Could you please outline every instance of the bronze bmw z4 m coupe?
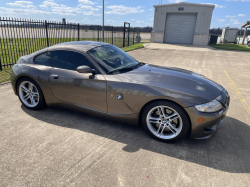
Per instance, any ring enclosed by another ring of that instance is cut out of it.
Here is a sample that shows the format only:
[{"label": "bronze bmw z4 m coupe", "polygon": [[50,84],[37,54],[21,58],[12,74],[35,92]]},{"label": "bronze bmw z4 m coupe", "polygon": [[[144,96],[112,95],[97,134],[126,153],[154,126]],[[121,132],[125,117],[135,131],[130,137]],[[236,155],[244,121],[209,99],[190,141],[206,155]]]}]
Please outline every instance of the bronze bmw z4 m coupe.
[{"label": "bronze bmw z4 m coupe", "polygon": [[228,92],[221,86],[199,74],[187,70],[171,67],[158,66],[139,62],[117,47],[106,43],[86,41],[63,43],[46,48],[26,56],[22,56],[12,68],[11,77],[11,82],[15,93],[19,98],[23,105],[29,109],[35,110],[43,108],[46,105],[53,105],[66,106],[80,109],[86,113],[99,116],[129,124],[136,125],[142,124],[145,130],[153,137],[158,140],[166,142],[174,142],[188,135],[192,138],[199,139],[203,139],[211,137],[221,125],[223,119],[228,111],[230,99]]}]

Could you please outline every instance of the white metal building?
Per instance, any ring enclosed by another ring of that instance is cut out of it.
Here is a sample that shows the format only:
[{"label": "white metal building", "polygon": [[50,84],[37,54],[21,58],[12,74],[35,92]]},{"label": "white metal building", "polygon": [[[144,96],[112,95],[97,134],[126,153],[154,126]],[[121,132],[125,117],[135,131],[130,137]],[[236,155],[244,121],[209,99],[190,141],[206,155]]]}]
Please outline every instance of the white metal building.
[{"label": "white metal building", "polygon": [[151,42],[156,43],[164,43],[183,44],[204,45],[208,45],[210,36],[209,35],[209,31],[213,12],[215,5],[207,4],[182,3],[176,3],[174,4],[168,4],[154,5],[155,10],[154,15],[154,21],[153,30],[151,34]]}]

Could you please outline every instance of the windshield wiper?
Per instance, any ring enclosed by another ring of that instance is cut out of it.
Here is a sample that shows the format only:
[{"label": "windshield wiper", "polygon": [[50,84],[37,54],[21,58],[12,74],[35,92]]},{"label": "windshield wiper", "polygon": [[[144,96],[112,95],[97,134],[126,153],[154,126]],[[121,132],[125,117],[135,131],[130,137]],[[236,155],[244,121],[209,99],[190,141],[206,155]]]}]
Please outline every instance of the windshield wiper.
[{"label": "windshield wiper", "polygon": [[141,66],[146,65],[142,62],[138,62],[138,64],[134,66],[134,69],[138,67],[140,65]]},{"label": "windshield wiper", "polygon": [[134,69],[131,67],[127,68],[122,68],[110,71],[110,72],[107,73],[110,74],[111,74],[117,71],[119,72],[120,71],[130,71]]}]

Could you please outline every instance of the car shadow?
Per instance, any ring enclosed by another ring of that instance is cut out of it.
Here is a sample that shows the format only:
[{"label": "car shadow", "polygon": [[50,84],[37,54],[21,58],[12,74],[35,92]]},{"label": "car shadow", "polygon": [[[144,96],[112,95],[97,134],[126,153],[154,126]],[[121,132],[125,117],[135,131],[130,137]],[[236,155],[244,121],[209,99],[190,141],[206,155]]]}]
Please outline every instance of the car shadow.
[{"label": "car shadow", "polygon": [[39,111],[33,111],[26,108],[22,105],[22,110],[32,117],[50,124],[66,128],[70,128],[93,134],[119,142],[127,145],[123,147],[123,151],[130,152],[135,152],[141,149],[176,158],[181,160],[190,162],[215,169],[232,173],[250,173],[250,161],[249,157],[250,149],[250,141],[249,137],[250,133],[250,126],[236,119],[229,117],[225,117],[221,127],[212,138],[205,140],[195,140],[187,138],[172,144],[164,143],[152,139],[141,127],[122,124],[108,120],[90,116],[80,112],[63,108],[55,107],[48,107]]}]

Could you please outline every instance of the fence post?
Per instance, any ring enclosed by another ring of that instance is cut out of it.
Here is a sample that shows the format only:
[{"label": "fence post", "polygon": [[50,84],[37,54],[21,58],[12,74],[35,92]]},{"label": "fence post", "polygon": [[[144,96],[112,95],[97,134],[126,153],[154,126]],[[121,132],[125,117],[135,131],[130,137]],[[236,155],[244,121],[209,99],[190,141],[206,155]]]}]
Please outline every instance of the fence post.
[{"label": "fence post", "polygon": [[1,56],[0,58],[0,71],[2,71],[2,67],[1,60]]},{"label": "fence post", "polygon": [[135,28],[134,26],[133,37],[133,46],[134,44],[134,40],[135,32]]},{"label": "fence post", "polygon": [[112,27],[112,46],[113,44],[113,25]]},{"label": "fence post", "polygon": [[130,34],[130,25],[129,23],[128,34],[128,45],[129,47]]},{"label": "fence post", "polygon": [[[0,71],[2,71],[2,67],[1,58],[0,56]],[[2,38],[0,38],[1,48],[1,49],[3,52],[2,47],[2,42],[1,44],[2,40],[1,42]],[[0,19],[1,21],[1,16]],[[3,36],[2,35],[2,37],[3,37]]]},{"label": "fence post", "polygon": [[[0,56],[0,71],[2,71],[2,67],[1,58]],[[1,44],[2,40],[3,35],[0,39],[1,47],[2,52],[3,52],[2,47],[2,42]],[[0,16],[1,28],[2,26],[1,18]],[[2,29],[3,29],[3,28],[2,27]]]},{"label": "fence post", "polygon": [[98,37],[97,38],[99,42],[99,25],[97,26],[98,30]]},{"label": "fence post", "polygon": [[140,26],[139,29],[139,42],[138,43],[142,42],[141,41],[140,30]]},{"label": "fence post", "polygon": [[80,27],[78,22],[78,24],[78,42],[79,40],[79,33]]},{"label": "fence post", "polygon": [[123,47],[125,47],[125,30],[126,32],[125,27],[125,21],[124,24],[124,29],[123,42]]},{"label": "fence post", "polygon": [[47,41],[47,47],[49,47],[48,33],[47,25],[47,21],[45,20],[46,33]]}]

